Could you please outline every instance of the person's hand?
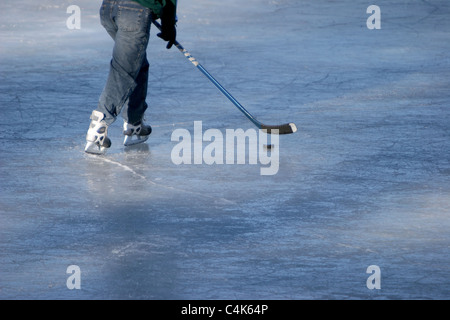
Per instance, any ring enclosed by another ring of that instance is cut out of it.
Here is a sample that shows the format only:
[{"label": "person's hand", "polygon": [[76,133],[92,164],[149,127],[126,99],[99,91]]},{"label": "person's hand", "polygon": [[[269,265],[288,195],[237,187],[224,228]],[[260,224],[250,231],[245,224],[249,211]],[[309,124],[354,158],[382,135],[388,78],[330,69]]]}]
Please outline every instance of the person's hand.
[{"label": "person's hand", "polygon": [[176,41],[176,34],[177,36],[176,27],[176,8],[174,4],[169,0],[165,1],[167,3],[163,10],[161,17],[161,32],[156,35],[165,41],[168,41],[167,47],[165,48],[170,49]]},{"label": "person's hand", "polygon": [[163,19],[161,26],[161,32],[156,35],[165,41],[168,41],[166,48],[169,49],[172,47],[176,40],[176,29],[175,25],[170,25],[165,24]]}]

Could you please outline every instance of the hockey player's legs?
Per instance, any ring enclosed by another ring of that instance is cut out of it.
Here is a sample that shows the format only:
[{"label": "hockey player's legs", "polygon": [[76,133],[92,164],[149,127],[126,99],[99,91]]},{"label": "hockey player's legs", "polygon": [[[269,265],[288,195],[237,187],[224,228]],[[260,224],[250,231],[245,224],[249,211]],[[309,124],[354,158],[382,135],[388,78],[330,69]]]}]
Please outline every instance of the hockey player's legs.
[{"label": "hockey player's legs", "polygon": [[138,75],[136,79],[136,86],[126,102],[125,103],[122,111],[122,115],[125,122],[135,124],[141,121],[146,110],[147,110],[148,106],[146,102],[148,88],[149,68],[149,64],[146,58],[145,58],[142,66]]},{"label": "hockey player's legs", "polygon": [[[103,143],[103,141],[109,142],[106,136],[108,126],[113,123],[122,110],[126,102],[128,108],[131,101],[138,115],[142,112],[141,117],[146,108],[144,93],[147,93],[147,84],[141,83],[142,79],[148,80],[148,62],[146,58],[146,51],[149,39],[151,11],[137,3],[127,0],[104,0],[100,12],[102,24],[114,41],[113,53],[108,78],[97,107],[95,116],[91,116],[91,124],[87,139],[86,152],[95,153],[104,153],[106,148],[110,148],[110,143]],[[143,100],[138,102],[139,98]]]},{"label": "hockey player's legs", "polygon": [[[138,86],[141,69],[148,64],[146,57],[146,51],[149,39],[150,21],[150,10],[141,6],[137,3],[124,0],[113,2],[111,8],[107,7],[101,11],[102,17],[102,24],[114,40],[113,56],[111,61],[109,75],[104,89],[100,97],[98,111],[103,112],[106,116],[105,121],[110,125],[121,112],[123,107]],[[144,77],[148,82],[148,74]]]},{"label": "hockey player's legs", "polygon": [[150,126],[144,123],[144,114],[148,106],[146,102],[148,83],[149,64],[146,58],[136,80],[136,87],[129,97],[124,106],[122,113],[124,120],[124,130],[123,132],[125,136],[124,145],[128,146],[145,142],[148,138],[152,130]]}]

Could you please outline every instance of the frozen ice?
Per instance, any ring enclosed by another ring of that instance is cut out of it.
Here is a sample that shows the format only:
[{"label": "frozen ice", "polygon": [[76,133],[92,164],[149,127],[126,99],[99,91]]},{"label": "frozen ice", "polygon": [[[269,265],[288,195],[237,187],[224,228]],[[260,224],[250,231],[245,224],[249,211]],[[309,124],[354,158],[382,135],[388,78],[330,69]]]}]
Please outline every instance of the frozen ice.
[{"label": "frozen ice", "polygon": [[[228,0],[224,1],[189,0],[179,2],[178,40],[234,97],[262,122],[270,124],[294,122],[299,132],[280,137],[279,172],[272,176],[260,176],[260,165],[175,165],[171,160],[171,133],[178,128],[193,129],[194,121],[202,121],[204,129],[252,128],[252,124],[222,94],[174,48],[168,51],[153,30],[148,52],[150,69],[147,121],[154,129],[146,144],[124,148],[121,118],[108,130],[113,144],[106,156],[94,156],[83,153],[90,113],[95,107],[106,79],[113,44],[99,22],[100,0],[1,1],[0,7],[0,299],[450,299],[450,41],[450,3],[446,0],[376,1],[381,10],[381,29],[367,29],[367,1]],[[66,269],[73,264],[81,269],[81,290],[68,290]],[[373,264],[381,269],[381,289],[368,289],[366,269]],[[68,29],[68,6],[80,6],[80,29]]]}]

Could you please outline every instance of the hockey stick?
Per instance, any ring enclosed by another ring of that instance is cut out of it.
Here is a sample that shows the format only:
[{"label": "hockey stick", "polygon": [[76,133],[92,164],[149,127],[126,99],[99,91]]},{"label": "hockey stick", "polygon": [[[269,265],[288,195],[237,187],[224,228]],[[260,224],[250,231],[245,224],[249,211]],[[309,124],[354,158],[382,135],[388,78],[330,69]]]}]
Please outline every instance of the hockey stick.
[{"label": "hockey stick", "polygon": [[[280,125],[266,125],[257,120],[253,115],[249,112],[227,91],[205,68],[177,41],[175,41],[174,44],[183,55],[191,61],[193,65],[197,67],[223,94],[254,124],[260,129],[265,131],[270,134],[289,134],[294,133],[298,130],[294,123],[288,123]],[[154,20],[152,20],[153,24],[161,31],[161,25]],[[274,130],[274,132],[271,131]]]}]

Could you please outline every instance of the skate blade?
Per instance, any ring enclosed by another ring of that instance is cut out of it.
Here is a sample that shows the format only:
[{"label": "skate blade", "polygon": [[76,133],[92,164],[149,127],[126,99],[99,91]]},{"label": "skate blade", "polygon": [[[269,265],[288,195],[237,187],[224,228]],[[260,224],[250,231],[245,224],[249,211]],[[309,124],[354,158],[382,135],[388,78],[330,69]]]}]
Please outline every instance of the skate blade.
[{"label": "skate blade", "polygon": [[149,136],[140,136],[135,135],[131,136],[125,136],[124,141],[124,146],[131,146],[135,145],[140,144],[148,140]]},{"label": "skate blade", "polygon": [[99,155],[104,155],[106,152],[106,148],[102,147],[97,144],[93,142],[87,142],[85,149],[86,154],[87,153]]}]

